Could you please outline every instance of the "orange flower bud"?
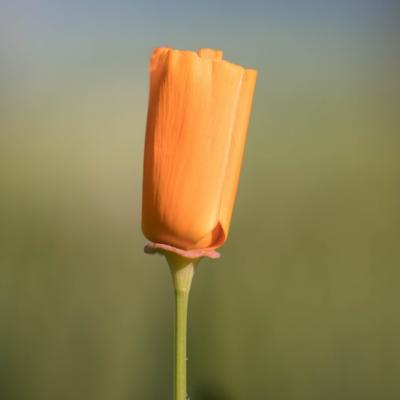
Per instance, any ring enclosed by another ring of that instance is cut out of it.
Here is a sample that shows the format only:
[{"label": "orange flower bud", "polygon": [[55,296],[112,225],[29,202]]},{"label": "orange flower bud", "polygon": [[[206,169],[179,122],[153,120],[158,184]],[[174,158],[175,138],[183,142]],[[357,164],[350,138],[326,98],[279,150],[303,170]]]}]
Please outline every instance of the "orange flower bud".
[{"label": "orange flower bud", "polygon": [[142,225],[143,234],[151,241],[172,249],[208,251],[220,247],[225,241],[228,234],[238,183],[257,72],[222,60],[222,51],[202,48],[197,52],[176,50],[168,48],[155,48],[150,61],[150,88],[144,159]]}]

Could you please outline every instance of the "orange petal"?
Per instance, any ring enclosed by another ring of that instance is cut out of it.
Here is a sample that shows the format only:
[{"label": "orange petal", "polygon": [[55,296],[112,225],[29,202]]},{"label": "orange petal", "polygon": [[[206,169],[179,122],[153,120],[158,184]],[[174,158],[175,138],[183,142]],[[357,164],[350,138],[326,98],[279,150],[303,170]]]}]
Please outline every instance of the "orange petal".
[{"label": "orange petal", "polygon": [[238,112],[236,113],[228,164],[226,170],[226,174],[222,194],[220,214],[220,220],[222,228],[225,234],[225,241],[228,234],[233,209],[235,201],[240,174],[248,128],[249,121],[252,107],[252,102],[257,74],[256,70],[248,69],[244,73],[238,105]]},{"label": "orange petal", "polygon": [[[168,49],[155,49],[151,61],[151,80],[144,163],[142,228],[145,235],[154,242],[167,244],[185,250],[217,247],[225,241],[229,222],[228,215],[233,206],[239,170],[242,151],[239,147],[244,145],[245,134],[251,101],[247,97],[254,86],[251,76],[242,67],[220,60],[222,52],[201,48],[198,53]],[[248,117],[240,117],[242,104]]]}]

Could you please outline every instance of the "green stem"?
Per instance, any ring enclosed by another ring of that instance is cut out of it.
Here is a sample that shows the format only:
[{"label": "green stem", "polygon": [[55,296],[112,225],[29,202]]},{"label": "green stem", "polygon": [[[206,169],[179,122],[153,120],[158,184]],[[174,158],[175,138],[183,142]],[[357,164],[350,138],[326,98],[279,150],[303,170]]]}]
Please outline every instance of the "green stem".
[{"label": "green stem", "polygon": [[189,293],[184,291],[175,290],[176,309],[175,322],[175,357],[174,380],[174,400],[186,400],[187,390],[186,378],[187,344],[187,310]]},{"label": "green stem", "polygon": [[188,304],[190,289],[195,267],[199,259],[189,259],[169,252],[166,257],[170,266],[175,292],[175,348],[174,371],[174,400],[187,400],[187,394],[186,371],[187,353],[187,318]]}]

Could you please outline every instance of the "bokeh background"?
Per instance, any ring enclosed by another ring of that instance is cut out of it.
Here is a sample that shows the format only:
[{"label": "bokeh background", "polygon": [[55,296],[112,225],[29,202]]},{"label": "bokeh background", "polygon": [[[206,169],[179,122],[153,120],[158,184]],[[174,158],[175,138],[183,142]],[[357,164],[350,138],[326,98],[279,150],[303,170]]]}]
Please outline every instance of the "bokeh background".
[{"label": "bokeh background", "polygon": [[400,398],[400,185],[399,48],[400,4],[397,0],[275,1],[238,0],[175,1],[38,1],[2,0],[0,7],[0,399],[5,400],[156,400],[172,398],[173,291],[164,259],[142,253],[145,242],[140,230],[142,161],[148,90],[148,58],[152,47],[164,45],[187,49],[202,47],[223,48],[228,59],[259,70],[253,113],[231,233],[219,262],[203,260],[195,278],[191,296],[189,344],[189,395],[193,400],[356,400],[392,400]]}]

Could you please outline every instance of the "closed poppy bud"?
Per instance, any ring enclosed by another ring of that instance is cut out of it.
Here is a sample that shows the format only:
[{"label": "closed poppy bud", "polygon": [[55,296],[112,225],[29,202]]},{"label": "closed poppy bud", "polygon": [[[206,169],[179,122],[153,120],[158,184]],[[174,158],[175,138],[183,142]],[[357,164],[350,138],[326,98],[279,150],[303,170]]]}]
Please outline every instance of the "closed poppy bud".
[{"label": "closed poppy bud", "polygon": [[143,234],[158,246],[177,252],[194,251],[205,253],[221,246],[227,238],[237,189],[257,72],[223,60],[221,50],[201,49],[197,52],[176,50],[168,48],[158,48],[153,51],[150,62],[150,89],[144,159],[142,224]]}]

